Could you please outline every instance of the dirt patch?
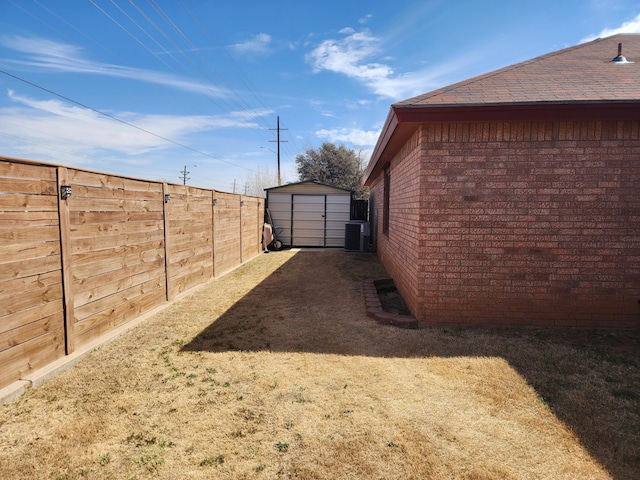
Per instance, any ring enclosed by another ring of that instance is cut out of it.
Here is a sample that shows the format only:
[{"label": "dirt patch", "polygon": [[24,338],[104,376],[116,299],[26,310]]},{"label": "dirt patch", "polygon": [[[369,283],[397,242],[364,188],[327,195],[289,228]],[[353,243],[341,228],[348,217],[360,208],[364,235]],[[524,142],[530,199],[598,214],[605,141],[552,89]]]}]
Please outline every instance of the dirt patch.
[{"label": "dirt patch", "polygon": [[393,282],[393,280],[382,282],[375,283],[378,297],[383,311],[394,314],[401,315],[412,315],[402,296]]}]

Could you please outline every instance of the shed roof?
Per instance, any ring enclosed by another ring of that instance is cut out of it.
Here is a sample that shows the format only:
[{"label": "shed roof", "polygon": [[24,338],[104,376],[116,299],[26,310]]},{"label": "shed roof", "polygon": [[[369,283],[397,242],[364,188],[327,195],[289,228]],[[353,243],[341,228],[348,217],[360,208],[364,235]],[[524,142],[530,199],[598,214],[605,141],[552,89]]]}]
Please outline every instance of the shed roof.
[{"label": "shed roof", "polygon": [[[557,51],[485,74],[396,103],[392,106],[365,174],[365,184],[371,181],[422,123],[438,121],[464,121],[570,119],[637,119],[640,106],[640,34],[619,34]],[[618,54],[619,43],[628,63],[618,63],[612,61]]]},{"label": "shed roof", "polygon": [[345,192],[351,193],[353,191],[346,188],[333,185],[327,184],[314,180],[305,180],[307,181],[296,182],[274,187],[263,189],[266,191],[270,191],[278,189],[287,189],[288,187],[305,185],[309,184],[310,185],[314,185],[318,186],[327,187]]}]

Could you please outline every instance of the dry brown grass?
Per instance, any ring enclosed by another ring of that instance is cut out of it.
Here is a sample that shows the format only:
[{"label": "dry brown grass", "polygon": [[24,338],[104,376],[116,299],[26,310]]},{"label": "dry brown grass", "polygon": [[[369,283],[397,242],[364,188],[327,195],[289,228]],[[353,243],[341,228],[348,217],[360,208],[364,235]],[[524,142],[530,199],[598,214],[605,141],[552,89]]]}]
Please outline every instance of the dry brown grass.
[{"label": "dry brown grass", "polygon": [[0,409],[0,479],[143,479],[273,478],[326,479],[561,479],[640,478],[640,371],[637,334],[543,330],[463,331],[438,329],[410,331],[377,324],[365,315],[360,283],[363,278],[387,276],[372,255],[327,251],[284,251],[263,256],[187,296],[116,341],[100,349],[72,369]]}]

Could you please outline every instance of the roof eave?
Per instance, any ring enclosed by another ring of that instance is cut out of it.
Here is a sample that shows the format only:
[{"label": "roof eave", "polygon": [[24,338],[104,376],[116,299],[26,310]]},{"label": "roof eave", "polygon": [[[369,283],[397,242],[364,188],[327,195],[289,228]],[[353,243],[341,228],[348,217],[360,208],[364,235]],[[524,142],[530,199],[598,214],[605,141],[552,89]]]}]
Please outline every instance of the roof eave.
[{"label": "roof eave", "polygon": [[392,106],[365,173],[363,185],[370,186],[403,145],[421,124],[437,122],[521,121],[532,121],[553,120],[557,121],[578,120],[582,121],[599,120],[637,120],[640,100],[612,101],[515,103],[503,104],[426,105],[396,105]]},{"label": "roof eave", "polygon": [[295,186],[305,184],[314,184],[320,186],[328,187],[340,190],[347,192],[353,193],[355,192],[351,189],[346,188],[334,185],[327,184],[316,180],[304,180],[302,181],[289,183],[282,185],[272,187],[264,188],[263,191],[269,191],[286,187]]}]

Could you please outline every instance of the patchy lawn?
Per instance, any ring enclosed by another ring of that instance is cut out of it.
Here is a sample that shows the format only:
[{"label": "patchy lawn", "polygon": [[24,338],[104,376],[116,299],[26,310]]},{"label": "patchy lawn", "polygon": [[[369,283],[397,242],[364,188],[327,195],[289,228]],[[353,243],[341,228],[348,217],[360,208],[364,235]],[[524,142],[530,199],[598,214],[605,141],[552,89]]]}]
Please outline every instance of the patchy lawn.
[{"label": "patchy lawn", "polygon": [[373,255],[332,251],[283,251],[266,254],[222,278],[208,283],[56,378],[0,409],[0,479],[207,479],[211,478],[386,479],[564,479],[640,479],[640,336],[636,333],[565,330],[404,330],[378,324],[365,315],[360,281],[388,276]]}]

